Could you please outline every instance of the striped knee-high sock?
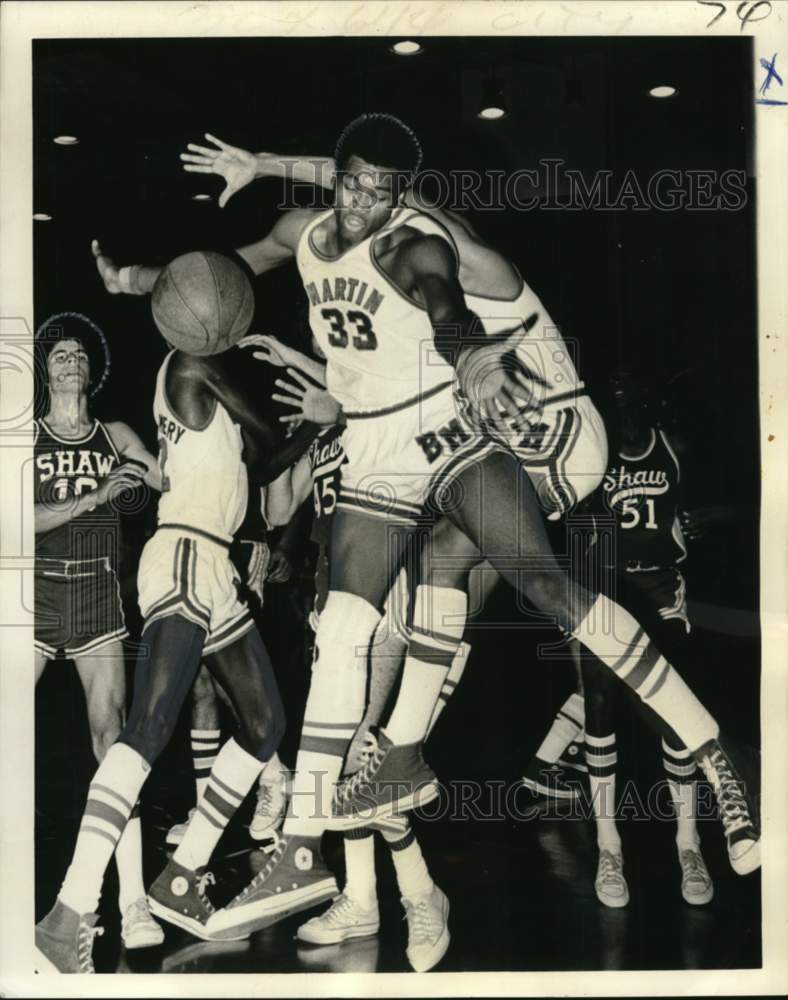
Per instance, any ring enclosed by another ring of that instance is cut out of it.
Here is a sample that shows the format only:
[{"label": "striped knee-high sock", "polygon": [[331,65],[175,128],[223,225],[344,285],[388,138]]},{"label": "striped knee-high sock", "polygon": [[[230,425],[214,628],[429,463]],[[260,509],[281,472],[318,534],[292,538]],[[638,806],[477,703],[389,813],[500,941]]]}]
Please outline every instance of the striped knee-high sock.
[{"label": "striped knee-high sock", "polygon": [[124,743],[115,743],[107,752],[91,783],[73,857],[59,894],[61,901],[80,914],[95,912],[100,896],[105,870],[129,819],[142,787],[150,771],[150,767],[140,754]]},{"label": "striped knee-high sock", "polygon": [[576,627],[572,635],[635,692],[641,700],[675,731],[686,746],[693,751],[719,736],[719,728],[716,722],[674,669],[660,654],[638,622],[623,608],[603,595],[599,595],[582,622]]},{"label": "striped knee-high sock", "polygon": [[431,892],[434,886],[422,852],[411,825],[409,822],[406,833],[383,831],[383,835],[390,849],[401,896],[411,899]]},{"label": "striped knee-high sock", "polygon": [[345,831],[344,838],[344,847],[346,870],[346,880],[344,894],[354,899],[364,909],[373,909],[377,902],[375,858],[374,857],[374,839],[373,832],[366,828]]},{"label": "striped knee-high sock", "polygon": [[136,803],[116,847],[115,858],[118,873],[119,891],[118,905],[122,916],[130,905],[146,895],[143,880],[141,826],[139,811],[139,803]]},{"label": "striped knee-high sock", "polygon": [[232,737],[223,746],[209,775],[206,788],[188,825],[182,840],[175,851],[174,860],[185,867],[194,870],[206,865],[227,824],[257,779],[264,763],[242,749]]},{"label": "striped knee-high sock", "polygon": [[377,609],[361,598],[345,592],[331,591],[319,620],[310,686],[287,816],[283,828],[284,836],[319,837],[324,830],[330,813],[333,791],[347,751],[363,715],[366,689],[368,647],[381,616]]},{"label": "striped knee-high sock", "polygon": [[696,763],[690,752],[685,748],[673,748],[663,738],[662,743],[663,764],[677,821],[677,844],[686,847],[696,847],[699,842],[696,823],[696,805],[695,801],[696,781]]},{"label": "striped knee-high sock", "polygon": [[467,596],[464,592],[450,588],[421,585],[417,589],[414,607],[412,632],[397,701],[385,730],[387,736],[396,746],[424,742],[435,706],[461,642],[467,615]]},{"label": "striped knee-high sock", "polygon": [[543,761],[552,764],[556,763],[576,738],[583,730],[585,716],[583,695],[576,692],[571,695],[560,708],[548,732],[536,753],[536,757]]},{"label": "striped knee-high sock", "polygon": [[596,823],[598,847],[620,852],[620,840],[615,821],[616,797],[616,773],[617,761],[616,738],[614,733],[600,737],[592,736],[586,733],[586,760],[588,771],[592,806]]},{"label": "striped knee-high sock", "polygon": [[466,642],[461,642],[453,659],[447,675],[440,690],[439,695],[432,712],[427,731],[427,736],[429,736],[451,697],[454,693],[466,667],[471,650],[471,646]]},{"label": "striped knee-high sock", "polygon": [[217,729],[206,730],[202,729],[191,729],[190,734],[191,753],[193,761],[196,792],[196,803],[200,802],[208,783],[208,778],[216,760],[220,745],[221,737],[221,731]]}]

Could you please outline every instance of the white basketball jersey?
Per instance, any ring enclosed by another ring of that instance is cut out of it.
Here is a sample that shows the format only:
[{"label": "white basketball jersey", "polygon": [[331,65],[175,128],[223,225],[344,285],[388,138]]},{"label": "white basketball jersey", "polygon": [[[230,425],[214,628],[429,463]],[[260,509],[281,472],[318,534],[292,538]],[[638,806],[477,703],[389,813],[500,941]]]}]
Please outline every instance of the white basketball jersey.
[{"label": "white basketball jersey", "polygon": [[212,417],[204,430],[194,430],[185,426],[175,414],[167,399],[165,383],[168,364],[174,352],[170,352],[158,372],[154,400],[154,418],[157,424],[159,444],[159,462],[162,472],[163,486],[158,508],[158,522],[186,526],[208,533],[229,542],[245,517],[248,494],[247,472],[242,459],[242,431],[217,400]]},{"label": "white basketball jersey", "polygon": [[310,303],[310,326],[327,360],[327,388],[347,412],[373,412],[401,403],[441,384],[453,382],[454,370],[435,350],[432,327],[426,309],[402,293],[374,261],[375,241],[399,226],[408,210],[399,209],[393,213],[388,223],[373,236],[334,258],[328,258],[314,246],[313,231],[331,215],[333,210],[320,214],[301,236],[295,259]]},{"label": "white basketball jersey", "polygon": [[[314,246],[313,231],[332,214],[333,209],[321,214],[303,231],[295,257],[310,302],[310,326],[327,360],[327,388],[347,412],[374,412],[395,405],[454,379],[454,369],[441,357],[434,346],[433,331],[426,308],[396,287],[374,260],[375,241],[403,224],[443,238],[455,246],[449,231],[429,216],[408,208],[400,208],[376,234],[335,258],[326,257]],[[511,301],[465,292],[465,305],[481,319],[486,335],[513,332],[525,324],[527,332],[516,352],[522,364],[532,376],[534,396],[543,404],[583,389],[562,336],[533,291],[524,282],[521,292]]]},{"label": "white basketball jersey", "polygon": [[[520,342],[516,352],[522,366],[532,376],[530,380],[534,396],[543,404],[558,396],[582,389],[570,352],[558,328],[536,294],[521,277],[522,289],[514,299],[493,298],[463,288],[465,302],[469,310],[476,314],[482,322],[486,335],[497,335],[512,332],[525,326],[527,332]],[[402,223],[428,234],[439,234],[452,245],[459,261],[459,252],[449,230],[432,216],[414,211],[402,219]]]}]

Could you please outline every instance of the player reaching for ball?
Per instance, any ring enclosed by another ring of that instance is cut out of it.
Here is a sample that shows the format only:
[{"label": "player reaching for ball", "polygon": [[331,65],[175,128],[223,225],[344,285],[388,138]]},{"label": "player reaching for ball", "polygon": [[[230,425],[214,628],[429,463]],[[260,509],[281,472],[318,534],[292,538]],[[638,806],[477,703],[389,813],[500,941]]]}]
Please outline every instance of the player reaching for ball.
[{"label": "player reaching for ball", "polygon": [[[345,410],[347,458],[332,538],[332,587],[318,628],[317,649],[290,809],[277,850],[249,887],[209,921],[215,937],[247,933],[303,906],[310,888],[325,879],[318,845],[327,821],[319,803],[329,801],[349,742],[362,715],[366,682],[366,650],[380,618],[380,605],[400,567],[388,554],[399,541],[403,552],[429,498],[444,498],[444,512],[478,558],[486,554],[498,572],[580,643],[675,731],[701,762],[720,799],[732,863],[741,872],[758,866],[757,806],[735,765],[735,750],[721,741],[717,724],[629,614],[607,598],[570,583],[552,555],[542,521],[542,507],[527,473],[511,453],[512,427],[500,427],[507,416],[521,426],[515,439],[535,453],[556,448],[555,468],[542,468],[543,501],[556,513],[573,502],[559,473],[574,452],[578,427],[567,411],[562,372],[571,368],[544,307],[508,261],[478,242],[465,279],[454,244],[433,220],[402,205],[403,194],[421,164],[421,148],[413,132],[391,115],[363,115],[344,130],[337,145],[335,208],[322,213],[298,209],[284,215],[265,238],[239,252],[257,274],[296,259],[310,304],[310,324],[326,356],[328,388]],[[421,586],[415,594],[414,629],[419,635],[406,661],[400,697],[412,705],[407,718],[342,797],[342,825],[357,825],[359,800],[352,793],[365,781],[387,797],[375,804],[382,813],[417,804],[420,778],[432,776],[421,758],[421,744],[429,724],[432,696],[439,689],[460,643],[467,614],[467,597],[460,587]],[[503,359],[522,346],[533,347],[538,362],[529,372],[513,370]],[[139,293],[151,290],[157,271],[138,268],[127,284]],[[586,395],[575,374],[568,392],[578,411]],[[98,262],[106,283],[118,282],[120,273],[106,258]],[[589,468],[589,482],[605,470]],[[551,355],[539,363],[540,349]],[[600,627],[614,620],[615,630]]]},{"label": "player reaching for ball", "polygon": [[[104,757],[91,785],[72,861],[53,909],[35,928],[40,967],[66,972],[93,972],[92,941],[98,930],[95,912],[107,866],[153,764],[170,739],[184,701],[191,688],[202,658],[232,701],[239,723],[239,735],[227,741],[215,759],[205,793],[176,852],[149,892],[149,902],[154,913],[200,936],[213,911],[204,888],[212,877],[204,868],[225,826],[277,748],[284,729],[284,715],[270,660],[247,608],[239,598],[228,548],[246,510],[248,487],[242,456],[242,427],[258,448],[253,474],[262,485],[278,476],[299,457],[315,435],[315,427],[306,424],[279,448],[272,423],[233,382],[222,355],[193,356],[175,348],[166,356],[157,376],[153,415],[158,429],[162,493],[158,509],[158,528],[143,550],[138,573],[139,602],[144,622],[131,709],[124,729]],[[184,282],[176,294],[158,296],[158,317],[174,317],[184,304],[198,316],[214,347],[246,332],[236,321],[243,295],[223,302],[217,289],[238,287],[236,266],[224,258],[209,265],[218,271],[216,284]],[[184,333],[172,322],[167,324],[169,342],[195,343],[195,333],[181,312]],[[185,266],[180,258],[166,276],[176,286]],[[327,872],[319,899],[332,895],[337,885]],[[205,273],[205,260],[196,260],[194,270]]]}]

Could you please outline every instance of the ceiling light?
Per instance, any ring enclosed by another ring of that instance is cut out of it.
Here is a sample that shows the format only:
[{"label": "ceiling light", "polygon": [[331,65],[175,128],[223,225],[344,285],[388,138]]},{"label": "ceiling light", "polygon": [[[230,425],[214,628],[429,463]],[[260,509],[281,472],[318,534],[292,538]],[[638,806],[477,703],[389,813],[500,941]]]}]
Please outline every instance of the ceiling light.
[{"label": "ceiling light", "polygon": [[500,78],[490,76],[485,80],[482,101],[478,113],[478,117],[488,120],[496,120],[505,117],[507,113],[507,108],[503,94],[503,87]]},{"label": "ceiling light", "polygon": [[73,145],[78,144],[79,140],[76,136],[68,135],[61,135],[55,137],[53,141],[59,145]]},{"label": "ceiling light", "polygon": [[204,193],[199,193],[192,196],[192,200],[197,201],[207,201],[211,200],[211,195]]},{"label": "ceiling light", "polygon": [[424,51],[421,44],[412,40],[403,40],[394,44],[390,47],[390,51],[401,56],[411,56],[420,54]]},{"label": "ceiling light", "polygon": [[668,85],[663,85],[659,86],[655,86],[649,90],[649,95],[656,98],[668,98],[677,94],[677,91],[675,87]]},{"label": "ceiling light", "polygon": [[32,218],[36,221],[52,221],[52,216],[45,213],[38,212],[33,214]]}]

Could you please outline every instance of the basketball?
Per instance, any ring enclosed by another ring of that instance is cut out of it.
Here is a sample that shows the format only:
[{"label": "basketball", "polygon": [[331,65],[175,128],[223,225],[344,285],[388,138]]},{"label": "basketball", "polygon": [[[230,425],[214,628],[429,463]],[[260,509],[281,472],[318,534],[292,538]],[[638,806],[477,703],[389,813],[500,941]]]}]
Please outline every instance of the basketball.
[{"label": "basketball", "polygon": [[189,354],[203,356],[221,353],[237,343],[249,329],[254,311],[254,294],[248,278],[241,268],[229,258],[212,251],[197,251],[177,257],[166,266],[158,278],[152,292],[152,312],[155,323],[165,340],[175,348]]}]

